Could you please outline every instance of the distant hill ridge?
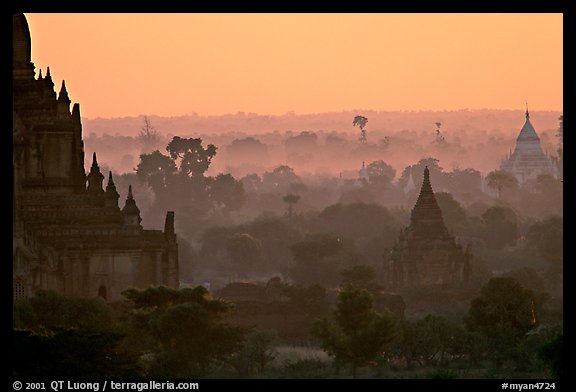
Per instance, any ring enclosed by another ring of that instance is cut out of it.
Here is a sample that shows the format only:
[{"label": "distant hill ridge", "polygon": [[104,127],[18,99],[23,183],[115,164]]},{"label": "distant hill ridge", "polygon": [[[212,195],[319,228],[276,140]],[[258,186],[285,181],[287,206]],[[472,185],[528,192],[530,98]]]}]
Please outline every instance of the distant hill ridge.
[{"label": "distant hill ridge", "polygon": [[[367,131],[397,132],[404,130],[434,130],[436,122],[442,122],[442,130],[453,131],[464,129],[468,131],[481,130],[491,131],[497,129],[507,132],[517,132],[522,126],[524,119],[524,110],[494,110],[490,109],[464,110],[453,111],[380,111],[360,110],[311,114],[260,115],[253,113],[243,113],[208,116],[195,114],[169,117],[147,115],[153,126],[162,134],[184,135],[198,133],[234,133],[238,132],[258,134],[276,131],[283,132],[291,130],[295,132],[308,131],[327,131],[350,132],[359,131],[352,124],[354,116],[360,114],[368,118]],[[84,134],[103,134],[133,136],[137,135],[143,124],[143,115],[130,117],[82,119]],[[560,111],[545,111],[531,110],[531,121],[538,132],[557,128]]]}]

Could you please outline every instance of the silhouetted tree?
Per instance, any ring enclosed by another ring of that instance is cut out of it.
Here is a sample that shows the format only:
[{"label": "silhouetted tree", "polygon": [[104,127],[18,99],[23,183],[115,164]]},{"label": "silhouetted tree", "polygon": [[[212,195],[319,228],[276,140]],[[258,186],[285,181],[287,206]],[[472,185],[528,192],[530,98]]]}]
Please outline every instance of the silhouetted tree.
[{"label": "silhouetted tree", "polygon": [[563,358],[564,354],[563,345],[563,333],[561,332],[555,336],[548,342],[541,347],[539,354],[546,364],[550,372],[554,378],[558,379],[562,378],[563,374]]},{"label": "silhouetted tree", "polygon": [[275,168],[274,168],[272,172],[265,172],[262,177],[262,181],[265,186],[273,190],[279,190],[286,189],[290,184],[294,183],[301,182],[300,178],[295,174],[293,169],[286,165],[281,165]]},{"label": "silhouetted tree", "polygon": [[14,328],[28,329],[39,332],[61,329],[75,329],[93,332],[109,329],[113,321],[113,311],[105,302],[98,298],[80,298],[68,297],[56,292],[48,290],[38,290],[34,296],[23,301],[14,302],[13,315]]},{"label": "silhouetted tree", "polygon": [[34,332],[27,330],[14,330],[12,338],[12,350],[11,365],[14,377],[25,379],[47,379],[52,378],[90,380],[108,379],[113,378],[128,379],[136,379],[143,376],[142,372],[138,365],[138,353],[126,349],[122,344],[123,334],[107,331],[90,332],[83,330],[68,328],[62,328],[50,331]]},{"label": "silhouetted tree", "polygon": [[266,366],[275,359],[278,353],[272,344],[278,337],[276,330],[254,330],[247,334],[238,349],[226,362],[235,368],[240,377],[244,378],[250,376],[264,374]]},{"label": "silhouetted tree", "polygon": [[177,171],[176,165],[172,159],[157,150],[149,154],[144,154],[140,155],[140,162],[136,170],[137,175],[140,180],[148,184],[157,195],[165,190],[166,190]]},{"label": "silhouetted tree", "polygon": [[368,121],[369,120],[365,117],[360,115],[356,115],[358,116],[355,116],[353,122],[353,126],[359,126],[359,127],[361,131],[361,135],[359,139],[362,144],[364,144],[367,142],[367,138],[365,128]]},{"label": "silhouetted tree", "polygon": [[300,196],[295,194],[288,194],[283,197],[283,201],[288,204],[288,217],[291,218],[293,213],[293,205],[297,203],[300,199]]},{"label": "silhouetted tree", "polygon": [[420,365],[425,365],[436,364],[445,365],[447,358],[457,358],[467,354],[467,339],[466,332],[461,325],[442,316],[429,314],[423,318],[414,321],[408,320],[403,320],[399,326],[399,331],[394,342],[394,347],[393,351],[404,357],[409,368],[416,362]]},{"label": "silhouetted tree", "polygon": [[249,273],[255,271],[262,260],[262,246],[260,242],[249,234],[245,233],[240,234],[236,234],[229,238],[226,245],[227,252],[232,262],[233,267],[243,278],[247,277]]},{"label": "silhouetted tree", "polygon": [[288,274],[288,268],[292,261],[292,253],[289,247],[302,239],[303,235],[300,230],[292,225],[284,219],[276,218],[259,218],[247,224],[246,231],[261,242],[266,263],[263,267],[273,271],[281,271]]},{"label": "silhouetted tree", "polygon": [[246,137],[239,139],[234,139],[231,144],[227,146],[226,151],[230,154],[231,158],[236,159],[244,159],[249,158],[257,160],[261,160],[266,158],[268,149],[266,145],[259,140],[253,137]]},{"label": "silhouetted tree", "polygon": [[563,217],[555,216],[543,221],[537,222],[530,227],[528,231],[527,238],[530,244],[536,248],[541,256],[549,262],[551,271],[555,274],[561,273],[563,269]]},{"label": "silhouetted tree", "polygon": [[381,288],[376,279],[376,272],[374,268],[370,266],[366,265],[357,265],[341,271],[342,281],[341,286],[344,287],[351,285],[356,287],[365,289],[372,293],[374,293]]},{"label": "silhouetted tree", "polygon": [[382,160],[372,161],[366,168],[371,183],[382,183],[386,185],[390,183],[394,178],[396,174],[396,170],[391,166],[387,164]]},{"label": "silhouetted tree", "polygon": [[222,316],[231,309],[231,305],[223,301],[209,299],[207,289],[200,286],[193,289],[172,289],[161,286],[143,290],[129,289],[123,292],[124,296],[134,304],[133,321],[138,328],[143,340],[148,341],[154,356],[148,372],[151,377],[164,378],[195,378],[207,375],[215,365],[221,363],[238,347],[243,337],[243,331],[239,328],[229,326],[222,321]]},{"label": "silhouetted tree", "polygon": [[246,199],[246,194],[244,190],[243,183],[237,180],[230,174],[219,174],[215,177],[210,179],[208,186],[209,197],[213,204],[227,212],[233,211],[239,209],[244,203]]},{"label": "silhouetted tree", "polygon": [[248,192],[257,192],[260,188],[262,184],[262,178],[255,173],[253,173],[245,176],[240,179],[240,180],[244,186],[244,189]]},{"label": "silhouetted tree", "polygon": [[338,254],[343,251],[343,242],[341,238],[332,234],[325,233],[309,234],[304,240],[294,244],[290,247],[294,257],[294,261],[291,272],[292,277],[296,283],[306,285],[324,283],[331,283],[332,277],[338,273],[335,270],[340,266],[335,265],[335,261],[329,258]]},{"label": "silhouetted tree", "polygon": [[466,219],[466,214],[464,210],[460,204],[450,193],[444,192],[436,192],[435,195],[437,202],[439,206],[442,211],[443,218],[445,222],[449,229],[453,229],[465,223]]},{"label": "silhouetted tree", "polygon": [[487,184],[491,189],[497,190],[498,198],[501,198],[502,191],[506,189],[512,188],[517,185],[517,181],[515,177],[509,173],[505,171],[501,170],[496,170],[489,173],[486,177]]},{"label": "silhouetted tree", "polygon": [[190,177],[198,177],[203,176],[208,169],[213,157],[216,155],[217,147],[210,143],[205,149],[202,145],[202,139],[198,138],[182,138],[178,136],[175,136],[165,149],[169,152],[171,158],[175,161],[179,160],[179,172]]},{"label": "silhouetted tree", "polygon": [[449,180],[444,172],[442,167],[439,164],[439,159],[431,157],[421,159],[418,163],[405,168],[398,182],[401,187],[405,186],[408,180],[410,173],[412,173],[413,179],[417,189],[419,189],[421,182],[422,184],[424,170],[427,165],[430,173],[430,177],[434,190],[437,191],[448,187]]},{"label": "silhouetted tree", "polygon": [[317,316],[323,313],[327,310],[328,306],[326,299],[326,289],[323,287],[317,284],[305,287],[285,284],[282,288],[283,294],[290,299],[290,302],[294,304],[299,309],[310,316]]},{"label": "silhouetted tree", "polygon": [[449,187],[452,194],[464,201],[468,201],[476,197],[481,192],[482,180],[481,173],[477,170],[470,168],[463,169],[456,168],[452,172],[448,173],[449,177]]},{"label": "silhouetted tree", "polygon": [[481,288],[479,297],[472,300],[465,322],[467,328],[472,332],[478,332],[488,338],[494,351],[502,350],[513,347],[520,340],[524,337],[526,333],[538,325],[537,303],[534,294],[520,285],[517,281],[509,277],[498,277],[492,279]]},{"label": "silhouetted tree", "polygon": [[362,238],[389,237],[395,241],[399,227],[398,223],[387,208],[376,204],[356,203],[352,204],[337,204],[326,207],[319,215],[320,220],[325,230],[329,230],[351,239],[358,240]]},{"label": "silhouetted tree", "polygon": [[111,307],[100,298],[77,298],[65,296],[53,291],[39,290],[33,297],[13,303],[13,346],[12,367],[14,376],[25,378],[47,378],[51,377],[93,379],[116,377],[141,377],[137,347],[125,343],[126,329]]},{"label": "silhouetted tree", "polygon": [[138,140],[143,148],[140,150],[144,153],[151,151],[158,147],[161,141],[160,135],[152,124],[148,117],[149,116],[144,116],[144,124],[141,129],[138,135]]},{"label": "silhouetted tree", "polygon": [[395,329],[395,318],[390,312],[379,313],[374,310],[372,295],[366,290],[350,286],[339,293],[337,307],[333,314],[334,320],[322,319],[316,322],[313,329],[313,333],[321,342],[322,348],[339,363],[348,363],[352,365],[352,374],[355,379],[357,367],[365,365],[383,353],[387,345],[391,342]]},{"label": "silhouetted tree", "polygon": [[501,249],[509,245],[515,245],[518,237],[518,226],[516,213],[510,207],[500,206],[492,206],[485,211],[482,215],[485,227],[483,233],[483,237],[489,247],[497,249]]}]

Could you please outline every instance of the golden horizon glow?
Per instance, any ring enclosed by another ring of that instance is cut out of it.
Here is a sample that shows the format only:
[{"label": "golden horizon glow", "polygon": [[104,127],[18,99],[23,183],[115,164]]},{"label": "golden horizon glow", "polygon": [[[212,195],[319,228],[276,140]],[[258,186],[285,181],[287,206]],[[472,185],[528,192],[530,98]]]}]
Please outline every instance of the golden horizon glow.
[{"label": "golden horizon glow", "polygon": [[216,115],[241,112],[276,115],[292,111],[300,114],[354,110],[409,110],[522,109],[526,99],[532,110],[563,110],[563,14],[44,14],[26,13],[32,37],[32,58],[37,70],[50,66],[56,90],[64,78],[72,102],[80,102],[82,116],[87,118],[150,115],[173,116],[189,114]]}]

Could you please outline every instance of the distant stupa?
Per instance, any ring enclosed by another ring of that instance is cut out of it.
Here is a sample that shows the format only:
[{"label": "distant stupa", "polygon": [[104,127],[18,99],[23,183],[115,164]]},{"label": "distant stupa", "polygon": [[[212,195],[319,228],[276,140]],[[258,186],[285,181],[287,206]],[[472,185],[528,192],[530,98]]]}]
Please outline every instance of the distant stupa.
[{"label": "distant stupa", "polygon": [[412,174],[412,168],[409,168],[409,176],[406,184],[403,189],[404,194],[407,194],[416,188]]},{"label": "distant stupa", "polygon": [[526,181],[535,179],[542,174],[549,174],[556,178],[558,177],[558,169],[554,162],[553,158],[545,154],[542,149],[540,139],[530,121],[530,115],[527,107],[525,115],[525,123],[517,137],[515,150],[504,159],[501,164],[500,169],[508,172],[515,176],[519,184],[524,184]]},{"label": "distant stupa", "polygon": [[362,167],[359,171],[359,180],[364,180],[369,181],[369,177],[368,172],[365,166],[365,162],[363,160],[362,163]]}]

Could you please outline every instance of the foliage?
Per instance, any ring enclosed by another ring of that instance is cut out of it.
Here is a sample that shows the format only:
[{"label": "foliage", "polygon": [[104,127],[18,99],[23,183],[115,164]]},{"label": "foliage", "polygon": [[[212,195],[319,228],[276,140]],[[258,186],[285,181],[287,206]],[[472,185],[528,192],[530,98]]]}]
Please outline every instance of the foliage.
[{"label": "foliage", "polygon": [[448,358],[454,359],[463,356],[467,351],[468,346],[467,341],[468,338],[464,329],[460,324],[441,316],[430,314],[423,318],[415,321],[405,320],[401,322],[398,335],[394,343],[394,351],[404,358],[409,368],[416,362],[421,365],[445,364]]},{"label": "foliage", "polygon": [[295,204],[300,200],[300,196],[295,194],[289,193],[283,197],[283,201],[288,204],[288,216],[292,218],[293,208],[293,204]]},{"label": "foliage", "polygon": [[151,376],[160,378],[169,377],[180,378],[201,377],[209,373],[214,365],[220,363],[235,350],[242,338],[243,333],[241,329],[229,326],[221,321],[223,316],[232,306],[223,301],[208,299],[208,291],[200,286],[193,289],[172,289],[160,286],[144,290],[130,289],[123,293],[134,305],[133,320],[140,330],[144,341],[146,335],[152,338],[146,340],[153,343],[148,349],[156,352],[148,370]]},{"label": "foliage", "polygon": [[103,331],[97,332],[68,328],[56,328],[48,333],[38,333],[27,330],[14,330],[12,344],[12,368],[14,377],[29,379],[48,379],[52,378],[71,379],[89,379],[132,378],[141,376],[138,366],[138,358],[135,352],[123,349],[121,345],[122,335],[117,333]]},{"label": "foliage", "polygon": [[389,183],[393,180],[396,174],[396,170],[391,166],[386,163],[382,160],[374,161],[367,165],[366,169],[371,182],[373,181],[377,181],[378,179],[385,178],[385,182]]},{"label": "foliage", "polygon": [[336,204],[326,207],[318,216],[324,224],[324,229],[336,232],[344,237],[354,239],[379,237],[385,234],[390,235],[395,241],[399,224],[387,208],[376,204],[357,203],[351,204]]},{"label": "foliage", "polygon": [[177,172],[177,168],[175,162],[169,157],[156,150],[149,154],[144,154],[140,155],[140,162],[137,167],[136,171],[138,179],[149,184],[155,193],[159,193],[167,189],[173,177]]},{"label": "foliage", "polygon": [[298,284],[308,285],[315,284],[333,284],[335,272],[339,266],[338,264],[339,260],[334,257],[343,253],[344,248],[342,239],[336,235],[325,233],[318,233],[316,234],[310,234],[302,241],[293,244],[290,248],[294,258],[294,262],[291,271],[292,278]]},{"label": "foliage", "polygon": [[522,285],[522,286],[535,292],[539,291],[544,290],[545,286],[545,282],[543,278],[539,275],[537,271],[532,268],[528,267],[524,267],[522,268],[513,270],[508,272],[504,275],[512,278]]},{"label": "foliage", "polygon": [[208,191],[210,200],[217,206],[222,208],[227,212],[240,209],[246,200],[246,192],[245,194],[243,183],[237,180],[230,174],[219,174],[215,177],[210,177],[208,184]]},{"label": "foliage", "polygon": [[423,175],[425,167],[428,166],[431,181],[435,189],[447,188],[449,185],[449,178],[443,170],[439,163],[438,159],[432,157],[428,157],[419,160],[416,164],[408,166],[404,169],[400,178],[398,181],[399,185],[403,187],[407,184],[411,172],[415,184],[418,190],[423,180]]},{"label": "foliage", "polygon": [[444,192],[436,192],[435,195],[438,205],[442,211],[442,214],[444,221],[448,228],[452,229],[459,226],[465,224],[466,220],[466,213],[460,204],[450,193]]},{"label": "foliage", "polygon": [[226,245],[226,249],[232,263],[233,267],[242,277],[246,277],[250,273],[255,272],[262,262],[262,246],[259,240],[256,239],[247,233],[238,233],[240,234],[235,234],[229,238]]},{"label": "foliage", "polygon": [[14,356],[13,367],[14,375],[29,378],[47,378],[51,377],[70,378],[89,378],[133,377],[140,375],[137,351],[124,344],[125,332],[122,324],[112,308],[100,298],[82,298],[68,297],[52,291],[40,290],[32,297],[13,304],[13,350]]},{"label": "foliage", "polygon": [[498,198],[500,198],[503,190],[512,188],[517,186],[517,181],[515,177],[511,174],[505,171],[501,170],[496,170],[489,173],[486,177],[487,185],[491,188],[497,190],[498,194]]},{"label": "foliage", "polygon": [[353,126],[358,126],[360,129],[364,129],[368,121],[368,120],[365,116],[357,115],[356,117],[355,115],[353,122]]},{"label": "foliage", "polygon": [[541,347],[540,351],[540,355],[546,364],[550,372],[554,378],[562,378],[563,374],[563,332],[559,333]]},{"label": "foliage", "polygon": [[230,357],[227,361],[237,371],[239,376],[243,378],[251,376],[264,374],[268,364],[276,358],[277,352],[272,345],[278,337],[276,330],[267,330],[263,331],[255,330],[247,334],[238,349]]},{"label": "foliage", "polygon": [[365,144],[367,141],[366,132],[364,128],[365,128],[368,121],[369,120],[365,117],[360,115],[356,115],[354,118],[353,122],[353,126],[357,126],[359,127],[361,131],[361,135],[359,139],[361,143]]},{"label": "foliage", "polygon": [[34,296],[23,301],[15,302],[13,308],[13,328],[29,329],[41,333],[62,329],[74,329],[92,332],[96,331],[109,330],[113,319],[112,309],[100,298],[71,298],[52,291],[38,290]]},{"label": "foliage", "polygon": [[138,141],[141,143],[143,152],[147,152],[152,150],[158,146],[161,142],[161,138],[159,133],[151,123],[148,116],[144,116],[144,124],[141,129],[138,135]]},{"label": "foliage", "polygon": [[532,291],[526,289],[513,279],[509,277],[498,277],[492,279],[481,288],[479,297],[472,300],[465,322],[467,329],[473,332],[478,332],[490,340],[492,350],[501,350],[506,347],[512,347],[522,339],[526,333],[538,325],[537,301]]},{"label": "foliage", "polygon": [[458,373],[453,370],[449,369],[440,369],[429,373],[427,376],[428,379],[454,379],[458,378]]},{"label": "foliage", "polygon": [[366,265],[357,265],[341,271],[342,281],[341,286],[344,287],[350,285],[368,290],[369,292],[374,293],[382,287],[376,282],[376,272],[374,268],[370,266]]},{"label": "foliage", "polygon": [[208,169],[213,158],[216,155],[217,147],[210,143],[205,149],[202,145],[202,139],[198,138],[182,138],[178,136],[175,136],[166,148],[170,155],[170,156],[174,161],[179,160],[179,172],[190,177],[195,177],[202,176]]},{"label": "foliage", "polygon": [[327,364],[319,359],[315,358],[307,358],[292,362],[286,363],[279,373],[279,378],[296,379],[311,379],[328,378],[329,368]]},{"label": "foliage", "polygon": [[262,176],[262,185],[268,189],[272,190],[281,191],[287,189],[292,183],[296,183],[301,182],[301,179],[295,174],[293,169],[286,165],[281,165],[276,167],[270,172],[265,172]]},{"label": "foliage", "polygon": [[543,221],[537,222],[530,227],[528,231],[527,238],[530,244],[536,248],[541,256],[549,262],[553,271],[558,273],[562,271],[563,251],[563,218],[556,216]]},{"label": "foliage", "polygon": [[515,245],[518,237],[518,229],[516,213],[511,208],[503,206],[492,206],[485,211],[482,216],[485,226],[483,234],[484,239],[489,247],[496,249],[501,249],[509,245]]},{"label": "foliage", "polygon": [[283,294],[290,299],[290,300],[298,309],[311,316],[317,316],[325,312],[328,306],[326,300],[326,289],[318,285],[313,285],[306,287],[290,285],[285,284],[282,288]]},{"label": "foliage", "polygon": [[358,366],[363,366],[376,359],[386,348],[392,339],[395,326],[395,319],[389,312],[379,313],[374,310],[372,296],[367,290],[349,286],[339,293],[337,307],[333,314],[333,320],[321,319],[316,322],[313,329],[313,333],[321,342],[322,348],[339,363],[348,363],[352,365],[354,379],[356,376],[356,370]]}]

